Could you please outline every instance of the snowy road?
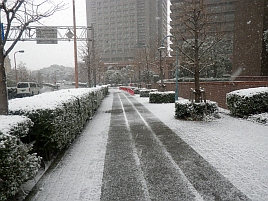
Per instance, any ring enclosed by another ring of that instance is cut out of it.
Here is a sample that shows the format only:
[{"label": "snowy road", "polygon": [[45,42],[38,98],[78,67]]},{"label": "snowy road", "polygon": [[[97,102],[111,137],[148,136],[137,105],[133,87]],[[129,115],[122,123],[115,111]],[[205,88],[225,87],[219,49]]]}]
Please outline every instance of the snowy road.
[{"label": "snowy road", "polygon": [[[235,152],[240,158],[245,156],[240,154],[241,146],[236,153],[233,146],[228,145],[228,149],[221,150],[221,144],[217,137],[205,138],[204,133],[209,136],[204,127],[209,125],[197,123],[198,127],[190,128],[195,124],[176,120],[172,116],[173,111],[166,114],[164,108],[172,109],[173,104],[169,104],[149,106],[143,99],[137,98],[116,90],[110,90],[110,94],[103,102],[97,113],[81,135],[61,159],[58,164],[47,173],[36,186],[36,193],[27,199],[37,201],[48,200],[138,200],[266,200],[267,194],[267,171],[263,169],[263,180],[259,181],[259,173],[247,171],[245,175],[240,175],[245,182],[251,181],[251,177],[255,177],[254,181],[258,185],[252,183],[252,191],[247,191],[245,187],[239,185],[240,178],[236,178],[236,172],[244,173],[243,170],[239,171],[233,169],[243,167],[245,158],[241,159],[238,164],[232,164],[232,160],[236,157]],[[258,170],[268,166],[265,152],[260,163],[256,157],[255,161],[260,165]],[[220,129],[212,127],[220,123],[216,121],[209,124],[210,129]],[[261,147],[265,149],[256,148],[255,155],[264,150],[268,147]],[[230,128],[226,128],[225,135],[229,135]],[[263,135],[263,127],[259,127],[260,134]],[[198,136],[192,137],[199,131],[203,132]],[[250,149],[247,154],[252,155]],[[210,143],[216,145],[209,147]],[[231,128],[233,122],[229,122]],[[216,137],[218,132],[214,130]],[[262,141],[268,139],[263,137]],[[225,117],[224,121],[229,120]]]}]

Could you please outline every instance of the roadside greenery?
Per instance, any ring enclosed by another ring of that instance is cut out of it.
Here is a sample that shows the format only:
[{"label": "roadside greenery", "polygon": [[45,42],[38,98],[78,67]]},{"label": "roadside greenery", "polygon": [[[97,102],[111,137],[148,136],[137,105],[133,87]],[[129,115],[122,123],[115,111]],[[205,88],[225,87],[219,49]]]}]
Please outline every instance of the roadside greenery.
[{"label": "roadside greenery", "polygon": [[226,99],[227,105],[231,113],[231,115],[239,117],[247,117],[254,114],[258,114],[266,112],[268,112],[268,87],[260,87],[258,88],[252,88],[248,89],[238,90],[231,92],[226,95]]},{"label": "roadside greenery", "polygon": [[[32,144],[25,144],[21,139],[27,136],[28,132],[33,125],[33,122],[29,118],[22,116],[0,116],[1,122],[5,124],[5,129],[0,130],[0,201],[8,200],[9,198],[14,197],[19,190],[20,186],[25,182],[30,179],[34,178],[40,166],[41,157],[37,156],[36,153],[32,153]],[[9,121],[14,123],[4,123]]]},{"label": "roadside greenery", "polygon": [[28,180],[33,179],[40,167],[41,159],[48,160],[59,153],[63,149],[69,146],[72,142],[81,132],[85,124],[90,120],[101,103],[102,99],[108,94],[108,86],[103,86],[98,88],[70,89],[57,91],[49,93],[49,99],[47,93],[36,95],[36,96],[10,100],[10,106],[9,115],[0,115],[0,121],[2,125],[0,125],[0,201],[11,199],[18,193],[22,184]]}]

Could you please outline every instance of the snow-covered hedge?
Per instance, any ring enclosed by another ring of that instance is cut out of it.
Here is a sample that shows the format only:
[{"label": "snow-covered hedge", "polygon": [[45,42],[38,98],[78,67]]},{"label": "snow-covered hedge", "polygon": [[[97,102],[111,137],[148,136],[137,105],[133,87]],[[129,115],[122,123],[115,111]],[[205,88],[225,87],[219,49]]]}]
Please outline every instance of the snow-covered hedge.
[{"label": "snow-covered hedge", "polygon": [[167,92],[150,92],[149,95],[149,102],[152,103],[174,103],[175,101],[175,92],[173,91],[169,91]]},{"label": "snow-covered hedge", "polygon": [[226,95],[226,102],[231,114],[235,116],[240,117],[248,116],[252,114],[257,114],[261,113],[268,112],[268,87],[260,87],[258,88],[253,88],[238,90],[231,92]]},{"label": "snow-covered hedge", "polygon": [[40,167],[41,158],[34,153],[30,154],[31,148],[32,150],[32,145],[23,143],[20,139],[27,135],[30,128],[33,124],[29,118],[22,116],[8,116],[0,115],[0,123],[1,121],[0,130],[0,201],[8,200],[10,198],[14,197],[19,190],[20,186],[26,181],[30,179],[34,178],[37,172]]},{"label": "snow-covered hedge", "polygon": [[140,97],[149,97],[150,92],[155,92],[158,90],[156,89],[144,89],[140,90]]},{"label": "snow-covered hedge", "polygon": [[136,88],[136,87],[132,90],[134,90],[134,94],[140,94],[140,92],[141,88]]},{"label": "snow-covered hedge", "polygon": [[20,99],[14,99],[9,102],[9,113],[15,115],[23,115],[29,117],[34,123],[34,125],[27,137],[28,143],[35,141],[34,145],[34,149],[38,154],[46,159],[50,159],[53,154],[66,147],[70,144],[81,131],[85,124],[93,115],[99,106],[102,100],[108,92],[108,87],[106,86],[95,88],[87,88],[69,89],[40,94],[32,97],[27,97]]},{"label": "snow-covered hedge", "polygon": [[217,116],[218,114],[218,105],[216,102],[210,101],[203,102],[199,103],[195,103],[185,99],[181,99],[175,102],[175,117],[181,119],[192,120],[196,121],[194,120],[200,121],[205,119],[205,117],[210,116]]}]

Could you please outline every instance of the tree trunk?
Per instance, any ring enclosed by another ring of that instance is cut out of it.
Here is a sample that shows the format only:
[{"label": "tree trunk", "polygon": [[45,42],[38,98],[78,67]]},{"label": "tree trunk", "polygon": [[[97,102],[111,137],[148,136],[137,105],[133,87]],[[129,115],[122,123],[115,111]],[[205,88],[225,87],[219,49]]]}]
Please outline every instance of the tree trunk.
[{"label": "tree trunk", "polygon": [[4,64],[3,46],[1,46],[0,49],[0,115],[7,115],[8,113],[8,102],[7,91],[6,78],[6,74]]},{"label": "tree trunk", "polygon": [[[200,102],[200,94],[201,96],[200,87],[200,75],[199,68],[200,70],[199,52],[199,30],[198,13],[197,9],[195,6],[194,13],[194,32],[195,38],[194,51],[194,68],[195,72],[194,76],[195,80],[195,102],[198,103]],[[196,7],[196,3],[194,0],[194,4]]]}]

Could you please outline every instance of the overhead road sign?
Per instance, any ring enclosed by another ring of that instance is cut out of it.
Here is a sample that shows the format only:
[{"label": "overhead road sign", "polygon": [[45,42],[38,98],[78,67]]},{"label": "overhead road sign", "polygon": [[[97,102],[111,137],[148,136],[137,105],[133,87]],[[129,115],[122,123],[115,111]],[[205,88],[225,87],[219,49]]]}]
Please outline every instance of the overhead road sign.
[{"label": "overhead road sign", "polygon": [[37,44],[57,44],[57,28],[55,27],[37,27],[36,30],[36,40]]},{"label": "overhead road sign", "polygon": [[[26,29],[23,33],[20,39],[20,41],[37,41],[37,44],[55,44],[59,41],[73,41],[74,39],[73,34],[75,29],[71,26],[30,26],[26,28]],[[92,41],[90,32],[92,29],[92,27],[80,26],[76,26],[76,40],[79,41]],[[15,27],[11,27],[10,33],[8,38],[7,41],[12,41],[16,40],[20,30],[20,27],[14,26]]]}]

